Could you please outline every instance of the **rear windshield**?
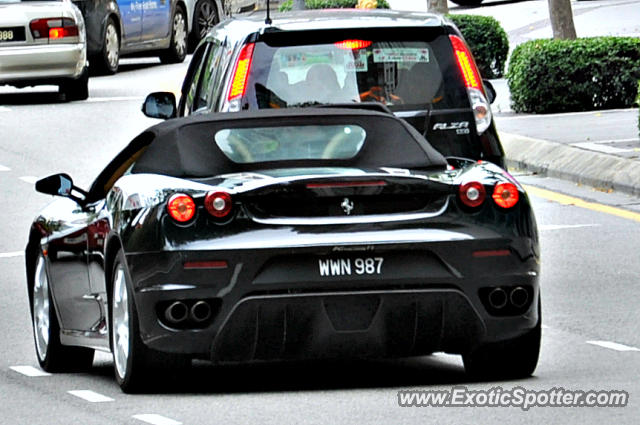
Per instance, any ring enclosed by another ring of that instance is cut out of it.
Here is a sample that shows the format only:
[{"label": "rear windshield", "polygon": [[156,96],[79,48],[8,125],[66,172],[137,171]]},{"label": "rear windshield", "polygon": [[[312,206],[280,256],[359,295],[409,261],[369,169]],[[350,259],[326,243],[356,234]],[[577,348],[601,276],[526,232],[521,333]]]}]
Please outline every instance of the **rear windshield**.
[{"label": "rear windshield", "polygon": [[285,126],[225,129],[218,131],[215,135],[215,142],[220,150],[232,161],[245,164],[273,161],[308,160],[321,159],[327,160],[343,159],[350,159],[356,156],[362,147],[367,133],[362,127],[355,125],[308,125],[306,126]]},{"label": "rear windshield", "polygon": [[191,118],[168,120],[150,129],[151,143],[134,165],[132,173],[151,173],[182,177],[207,177],[231,173],[288,167],[352,167],[366,169],[383,167],[409,169],[445,169],[447,161],[418,133],[404,121],[391,115],[361,110],[322,108],[297,108],[293,109],[274,109],[233,113],[196,115]]},{"label": "rear windshield", "polygon": [[451,76],[456,76],[456,69],[447,69],[451,64],[451,50],[446,36],[438,36],[430,40],[377,40],[357,38],[347,38],[327,43],[290,46],[269,45],[265,42],[256,43],[247,94],[249,105],[259,109],[371,101],[381,102],[394,110],[448,109],[458,107],[466,100],[465,92],[459,90],[460,84]]}]

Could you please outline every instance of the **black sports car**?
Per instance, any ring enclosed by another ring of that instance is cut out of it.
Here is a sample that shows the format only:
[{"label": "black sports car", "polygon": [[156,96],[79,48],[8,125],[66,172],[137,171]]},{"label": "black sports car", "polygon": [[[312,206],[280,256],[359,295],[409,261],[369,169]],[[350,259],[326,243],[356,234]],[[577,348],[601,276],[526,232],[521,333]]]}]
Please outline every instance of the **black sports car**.
[{"label": "black sports car", "polygon": [[143,388],[148,372],[159,366],[183,364],[194,357],[218,363],[320,358],[368,357],[387,358],[423,355],[437,351],[462,354],[468,373],[489,376],[528,376],[535,370],[540,343],[539,256],[535,218],[524,190],[507,172],[489,162],[443,157],[411,125],[389,113],[347,108],[304,108],[194,116],[166,121],[140,134],[105,169],[86,192],[74,186],[70,177],[61,173],[38,181],[37,191],[63,197],[49,205],[33,223],[26,252],[28,284],[38,361],[47,372],[90,366],[95,349],[113,352],[116,379],[125,392]]}]

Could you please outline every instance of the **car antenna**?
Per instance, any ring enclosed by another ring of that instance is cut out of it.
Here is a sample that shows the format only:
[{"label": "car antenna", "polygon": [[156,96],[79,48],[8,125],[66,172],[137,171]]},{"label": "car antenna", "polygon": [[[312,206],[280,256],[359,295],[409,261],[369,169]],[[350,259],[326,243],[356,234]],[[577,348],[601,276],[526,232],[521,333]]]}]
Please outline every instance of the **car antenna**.
[{"label": "car antenna", "polygon": [[266,7],[267,7],[265,23],[267,25],[271,25],[272,23],[272,21],[270,15],[270,1],[268,0],[266,2]]}]

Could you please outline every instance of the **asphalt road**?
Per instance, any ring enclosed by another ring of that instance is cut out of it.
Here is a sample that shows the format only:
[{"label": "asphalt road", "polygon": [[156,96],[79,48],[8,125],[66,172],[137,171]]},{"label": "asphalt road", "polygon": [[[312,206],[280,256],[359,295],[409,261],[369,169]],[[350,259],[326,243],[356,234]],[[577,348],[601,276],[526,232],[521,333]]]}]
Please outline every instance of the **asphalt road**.
[{"label": "asphalt road", "polygon": [[536,115],[532,114],[496,114],[496,121],[500,131],[544,140],[548,140],[573,146],[582,149],[616,155],[632,159],[640,158],[640,138],[638,134],[638,108],[628,109],[557,114]]},{"label": "asphalt road", "polygon": [[[472,422],[489,423],[636,423],[640,413],[640,335],[637,331],[640,320],[637,252],[640,248],[640,200],[614,194],[601,193],[562,182],[530,176],[518,176],[532,188],[531,195],[539,223],[542,249],[543,350],[535,376],[527,380],[500,382],[469,382],[458,357],[439,354],[405,361],[316,363],[220,368],[200,362],[180,376],[169,376],[156,394],[131,396],[121,393],[114,380],[110,355],[99,354],[91,373],[44,376],[27,376],[38,370],[29,318],[22,254],[30,221],[51,198],[33,191],[34,178],[62,171],[70,173],[79,185],[86,188],[110,158],[143,129],[154,122],[141,116],[140,106],[145,94],[153,90],[178,90],[186,65],[163,66],[141,63],[129,65],[118,76],[93,78],[90,82],[90,99],[86,102],[58,103],[55,95],[39,89],[26,94],[0,88],[0,152],[0,271],[0,423],[7,424],[236,424],[467,423]],[[556,387],[577,390],[624,390],[630,392],[629,406],[622,408],[566,408],[536,407],[526,411],[515,407],[401,408],[396,404],[399,389],[447,390],[462,385],[475,390],[495,387],[546,390]],[[560,199],[558,192],[572,194],[576,199]],[[536,187],[545,187],[552,192],[540,192]]]}]

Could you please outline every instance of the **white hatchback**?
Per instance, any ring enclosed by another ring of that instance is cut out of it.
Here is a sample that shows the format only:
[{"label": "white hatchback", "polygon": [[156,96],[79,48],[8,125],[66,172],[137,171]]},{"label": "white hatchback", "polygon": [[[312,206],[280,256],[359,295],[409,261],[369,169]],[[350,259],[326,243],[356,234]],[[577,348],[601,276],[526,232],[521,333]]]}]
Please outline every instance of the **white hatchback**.
[{"label": "white hatchback", "polygon": [[88,64],[86,46],[85,24],[80,10],[69,0],[28,1],[22,0],[0,0],[0,85],[4,84],[19,87],[42,85],[58,85],[61,94],[68,100],[85,100],[88,96]]}]

